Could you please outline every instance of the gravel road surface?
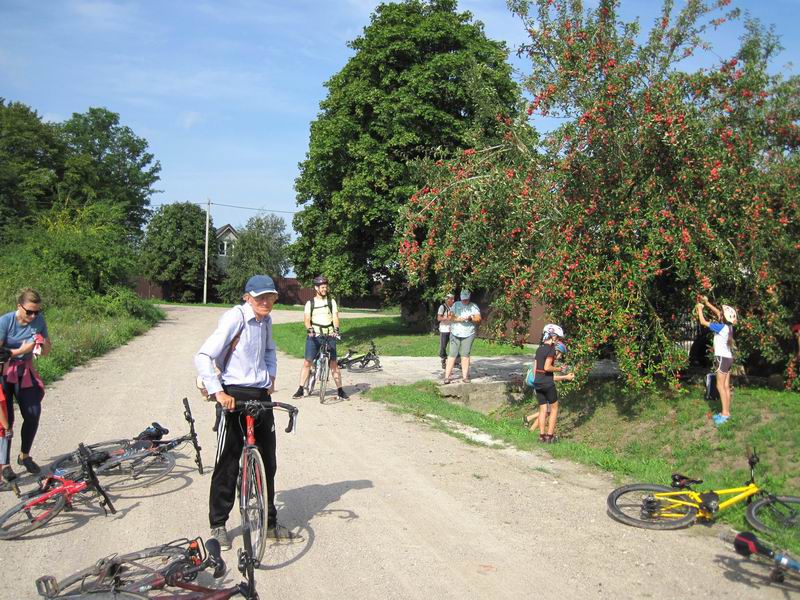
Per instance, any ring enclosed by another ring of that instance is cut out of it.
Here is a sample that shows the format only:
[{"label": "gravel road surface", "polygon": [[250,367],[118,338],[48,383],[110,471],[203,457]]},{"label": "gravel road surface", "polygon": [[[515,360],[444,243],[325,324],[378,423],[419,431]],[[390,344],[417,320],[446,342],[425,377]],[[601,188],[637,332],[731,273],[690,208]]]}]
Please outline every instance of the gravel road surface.
[{"label": "gravel road surface", "polygon": [[[277,486],[280,522],[304,534],[303,543],[270,545],[257,579],[262,598],[478,599],[513,598],[673,598],[677,597],[784,598],[800,591],[797,586],[769,586],[766,569],[740,559],[718,535],[724,529],[699,526],[679,532],[652,532],[619,525],[605,514],[606,495],[616,485],[609,476],[563,461],[554,461],[544,452],[524,452],[467,444],[409,415],[399,415],[356,394],[350,401],[320,404],[315,397],[291,401],[302,361],[280,354],[276,399],[300,406],[299,432],[289,436],[279,429]],[[47,572],[60,578],[113,552],[126,552],[178,538],[208,535],[207,498],[216,440],[211,430],[214,407],[200,400],[194,385],[193,354],[215,325],[223,309],[168,306],[168,318],[145,335],[73,372],[49,387],[33,455],[42,463],[85,442],[135,435],[154,420],[180,434],[186,430],[180,399],[189,396],[197,421],[207,474],[199,476],[187,450],[180,456],[173,477],[148,489],[114,494],[118,515],[104,516],[96,502],[81,506],[25,539],[2,542],[2,598],[36,598],[34,580]],[[345,387],[352,391],[388,382],[440,377],[436,358],[408,360],[386,359],[392,373],[345,375]],[[235,548],[224,553],[230,567],[226,582],[239,581],[234,552],[241,542],[236,510],[228,521]],[[300,319],[303,313],[277,310],[272,316],[277,323]],[[14,504],[13,493],[0,494],[0,510]],[[279,425],[285,425],[285,414],[278,414]],[[23,489],[35,483],[26,476]]]}]

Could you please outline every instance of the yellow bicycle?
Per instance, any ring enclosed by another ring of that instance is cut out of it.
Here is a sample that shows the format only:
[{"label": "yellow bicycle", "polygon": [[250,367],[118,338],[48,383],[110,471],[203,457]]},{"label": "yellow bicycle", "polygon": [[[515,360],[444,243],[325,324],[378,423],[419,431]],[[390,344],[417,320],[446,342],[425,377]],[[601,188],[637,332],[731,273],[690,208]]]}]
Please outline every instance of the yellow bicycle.
[{"label": "yellow bicycle", "polygon": [[719,512],[743,501],[747,501],[746,519],[753,528],[761,532],[790,531],[800,533],[800,497],[778,496],[765,491],[755,483],[755,467],[760,460],[754,449],[748,459],[752,478],[742,487],[717,490],[695,491],[691,486],[702,484],[702,480],[695,480],[676,473],[672,475],[672,487],[640,483],[623,486],[614,490],[608,497],[607,503],[609,515],[619,522],[636,527],[659,530],[669,530],[687,527],[697,521],[712,521]]}]

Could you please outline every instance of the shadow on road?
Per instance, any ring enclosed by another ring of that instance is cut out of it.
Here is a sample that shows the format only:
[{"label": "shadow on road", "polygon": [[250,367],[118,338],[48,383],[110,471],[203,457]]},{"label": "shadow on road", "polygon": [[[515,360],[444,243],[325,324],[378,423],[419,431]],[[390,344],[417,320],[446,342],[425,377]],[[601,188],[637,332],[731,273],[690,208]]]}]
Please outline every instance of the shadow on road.
[{"label": "shadow on road", "polygon": [[751,560],[734,556],[717,555],[714,562],[724,570],[723,576],[730,581],[746,586],[754,591],[767,587],[783,591],[787,599],[792,594],[800,593],[800,578],[787,572],[784,583],[771,582],[769,578],[772,566],[764,562]]}]

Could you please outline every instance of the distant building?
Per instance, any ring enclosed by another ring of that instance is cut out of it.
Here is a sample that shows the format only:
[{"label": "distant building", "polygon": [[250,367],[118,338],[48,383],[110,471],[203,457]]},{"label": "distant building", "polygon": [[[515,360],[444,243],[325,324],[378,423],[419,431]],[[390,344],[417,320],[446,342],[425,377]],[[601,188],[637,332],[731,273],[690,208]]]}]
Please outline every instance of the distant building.
[{"label": "distant building", "polygon": [[217,264],[222,272],[227,271],[229,257],[238,239],[238,234],[234,227],[229,224],[226,224],[216,229],[215,233],[216,247],[216,258]]}]

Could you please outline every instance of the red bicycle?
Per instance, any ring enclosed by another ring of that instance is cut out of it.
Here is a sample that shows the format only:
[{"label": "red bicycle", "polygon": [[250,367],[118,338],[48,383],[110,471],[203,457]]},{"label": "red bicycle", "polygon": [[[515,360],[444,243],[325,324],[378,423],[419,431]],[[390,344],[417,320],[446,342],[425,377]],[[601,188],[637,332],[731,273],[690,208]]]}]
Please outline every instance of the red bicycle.
[{"label": "red bicycle", "polygon": [[239,489],[240,509],[243,529],[249,530],[252,534],[253,558],[256,564],[260,564],[266,546],[268,523],[266,495],[266,476],[264,464],[255,439],[255,424],[258,417],[262,413],[275,408],[286,411],[289,415],[289,422],[285,431],[289,433],[296,429],[296,420],[299,410],[294,406],[285,403],[255,400],[236,400],[234,411],[244,413],[246,422],[245,441],[241,457]]},{"label": "red bicycle", "polygon": [[109,510],[113,515],[116,511],[108,496],[101,486],[94,471],[94,466],[101,464],[109,458],[106,452],[91,452],[81,443],[76,454],[81,466],[81,472],[76,479],[58,475],[50,475],[41,480],[37,489],[19,495],[24,500],[0,516],[0,539],[7,540],[16,539],[41,527],[53,519],[67,506],[73,508],[73,497],[94,491],[101,497],[100,504],[106,514]]}]

